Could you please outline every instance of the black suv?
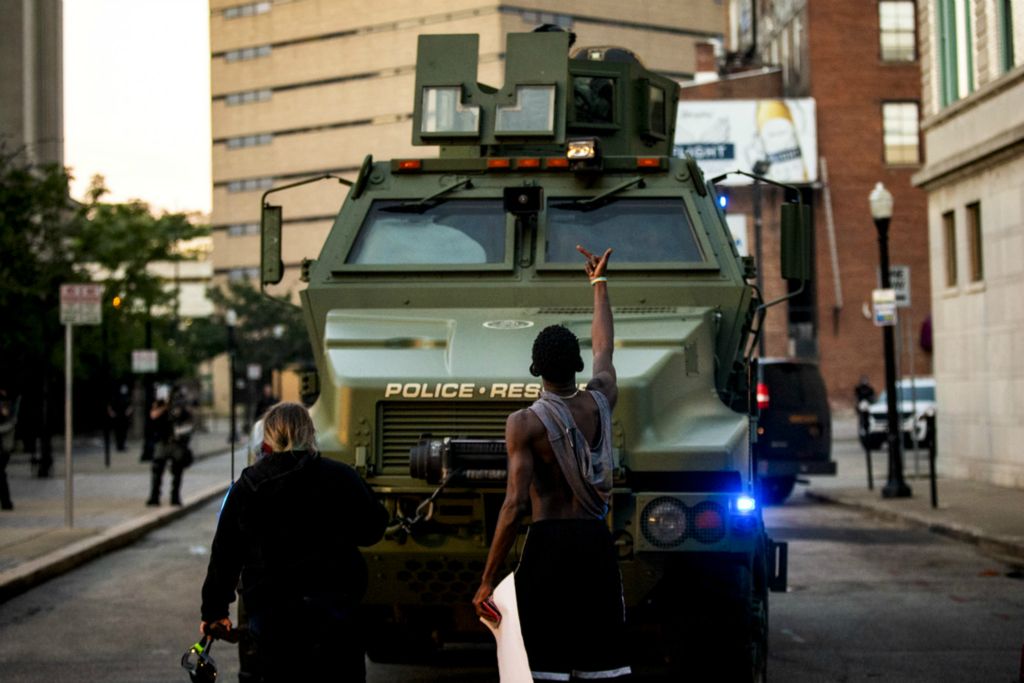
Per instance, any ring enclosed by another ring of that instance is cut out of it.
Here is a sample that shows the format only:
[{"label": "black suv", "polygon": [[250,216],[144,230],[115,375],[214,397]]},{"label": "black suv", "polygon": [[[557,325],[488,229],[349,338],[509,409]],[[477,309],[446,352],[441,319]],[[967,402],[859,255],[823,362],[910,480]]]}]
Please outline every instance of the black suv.
[{"label": "black suv", "polygon": [[791,358],[764,358],[757,361],[756,399],[758,408],[757,439],[753,446],[760,487],[760,496],[765,503],[782,503],[792,492],[798,475],[813,474],[836,474],[836,464],[831,458],[831,417],[826,388],[817,363],[810,360]]}]

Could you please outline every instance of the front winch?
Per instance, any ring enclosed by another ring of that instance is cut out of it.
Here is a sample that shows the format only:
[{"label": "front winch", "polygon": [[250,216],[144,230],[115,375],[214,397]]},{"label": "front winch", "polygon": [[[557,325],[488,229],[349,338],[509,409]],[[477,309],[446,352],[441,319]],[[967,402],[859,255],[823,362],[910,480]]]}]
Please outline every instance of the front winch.
[{"label": "front winch", "polygon": [[440,438],[432,438],[428,435],[410,449],[410,476],[434,484],[451,479],[462,479],[477,482],[504,482],[507,477],[507,454],[505,442],[501,440]]}]

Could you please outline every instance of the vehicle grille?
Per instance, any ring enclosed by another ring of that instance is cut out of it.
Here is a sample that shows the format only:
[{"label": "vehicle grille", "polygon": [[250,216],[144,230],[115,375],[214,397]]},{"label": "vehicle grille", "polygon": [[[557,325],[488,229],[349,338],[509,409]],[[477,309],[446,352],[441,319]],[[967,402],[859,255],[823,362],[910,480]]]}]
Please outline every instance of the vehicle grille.
[{"label": "vehicle grille", "polygon": [[506,418],[513,412],[528,406],[530,402],[508,401],[417,401],[413,402],[378,402],[378,415],[381,474],[409,475],[409,451],[426,433],[436,438],[455,437],[490,439],[504,439]]}]

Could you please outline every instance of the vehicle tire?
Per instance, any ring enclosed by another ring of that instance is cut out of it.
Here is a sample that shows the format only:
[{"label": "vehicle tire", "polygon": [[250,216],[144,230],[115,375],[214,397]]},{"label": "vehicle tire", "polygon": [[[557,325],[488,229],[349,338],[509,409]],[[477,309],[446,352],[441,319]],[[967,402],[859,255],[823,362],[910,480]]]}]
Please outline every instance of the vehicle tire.
[{"label": "vehicle tire", "polygon": [[764,565],[764,556],[759,551],[752,568],[744,567],[741,572],[738,589],[746,595],[744,613],[739,615],[736,621],[736,636],[724,658],[720,659],[721,664],[718,674],[722,680],[757,683],[765,683],[767,679],[768,635],[768,599]]},{"label": "vehicle tire", "polygon": [[795,486],[796,480],[795,476],[781,476],[777,477],[764,477],[760,479],[761,496],[762,500],[765,504],[774,505],[781,504],[790,496]]}]

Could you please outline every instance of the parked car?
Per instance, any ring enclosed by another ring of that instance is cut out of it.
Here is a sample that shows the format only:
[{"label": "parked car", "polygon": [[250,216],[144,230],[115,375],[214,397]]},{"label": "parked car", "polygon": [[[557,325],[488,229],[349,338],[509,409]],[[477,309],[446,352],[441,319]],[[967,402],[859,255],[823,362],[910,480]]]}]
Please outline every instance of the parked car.
[{"label": "parked car", "polygon": [[811,360],[790,358],[767,358],[758,360],[756,394],[758,410],[757,435],[754,450],[762,501],[766,503],[781,503],[791,494],[798,475],[818,474],[831,475],[836,474],[836,464],[831,458],[831,416],[826,387],[817,363]]},{"label": "parked car", "polygon": [[[935,382],[933,377],[918,377],[898,379],[896,388],[898,400],[897,409],[901,417],[901,427],[904,447],[912,447],[915,439],[920,447],[930,447],[933,436],[928,430],[928,423],[924,416],[936,410],[935,393]],[[884,390],[868,408],[867,435],[867,447],[872,450],[880,448],[886,444],[888,431],[888,401],[887,394]]]}]

